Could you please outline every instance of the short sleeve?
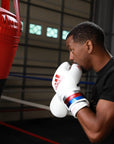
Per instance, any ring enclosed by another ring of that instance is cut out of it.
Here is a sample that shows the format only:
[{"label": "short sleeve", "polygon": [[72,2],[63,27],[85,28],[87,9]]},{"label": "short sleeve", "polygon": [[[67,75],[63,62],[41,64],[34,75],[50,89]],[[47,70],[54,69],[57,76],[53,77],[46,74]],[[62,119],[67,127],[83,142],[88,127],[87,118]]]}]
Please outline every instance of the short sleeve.
[{"label": "short sleeve", "polygon": [[100,99],[105,99],[106,100],[113,101],[114,103],[114,73],[111,73],[105,80],[104,86],[102,92],[101,96],[100,94]]}]

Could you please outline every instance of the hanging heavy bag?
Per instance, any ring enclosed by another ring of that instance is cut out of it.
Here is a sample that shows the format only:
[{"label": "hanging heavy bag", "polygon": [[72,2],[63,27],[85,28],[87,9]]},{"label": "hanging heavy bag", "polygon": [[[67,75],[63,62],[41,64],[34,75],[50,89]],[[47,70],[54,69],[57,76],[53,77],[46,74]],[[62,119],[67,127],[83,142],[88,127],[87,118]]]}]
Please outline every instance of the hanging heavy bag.
[{"label": "hanging heavy bag", "polygon": [[15,14],[11,13],[9,10],[9,8],[10,0],[1,0],[0,15],[0,96],[1,96],[5,83],[6,80],[9,74],[9,72],[13,62],[17,48],[19,42],[22,29],[22,25],[20,19],[20,15],[19,0],[13,0],[13,2],[15,10]]}]

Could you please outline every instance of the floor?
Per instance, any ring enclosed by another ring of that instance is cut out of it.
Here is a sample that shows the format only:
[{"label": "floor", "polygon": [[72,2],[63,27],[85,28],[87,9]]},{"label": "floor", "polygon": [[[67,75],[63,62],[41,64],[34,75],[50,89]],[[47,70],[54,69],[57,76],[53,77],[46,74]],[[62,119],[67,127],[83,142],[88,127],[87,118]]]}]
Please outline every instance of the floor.
[{"label": "floor", "polygon": [[81,127],[77,120],[72,117],[68,116],[70,117],[62,118],[63,119],[55,118],[50,118],[40,119],[30,120],[11,122],[0,122],[0,138],[1,144],[42,144],[83,144],[90,144],[90,143],[87,137]]}]

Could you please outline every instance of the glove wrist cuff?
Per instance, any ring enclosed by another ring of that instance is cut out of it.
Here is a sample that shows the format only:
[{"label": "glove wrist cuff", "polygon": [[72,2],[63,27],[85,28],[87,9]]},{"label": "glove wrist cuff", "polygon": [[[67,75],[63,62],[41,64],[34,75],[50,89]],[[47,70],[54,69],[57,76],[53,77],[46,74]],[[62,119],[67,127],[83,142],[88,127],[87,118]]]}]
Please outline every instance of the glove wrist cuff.
[{"label": "glove wrist cuff", "polygon": [[71,110],[72,115],[76,118],[77,118],[77,112],[83,108],[85,107],[89,107],[89,103],[86,99],[84,100],[79,102],[71,106],[70,110]]},{"label": "glove wrist cuff", "polygon": [[[82,93],[79,91],[74,91],[72,95],[66,97],[65,95],[63,98],[63,100],[67,107],[69,108],[73,103],[77,102],[82,99],[84,98]],[[75,93],[74,94],[74,92],[75,92]]]},{"label": "glove wrist cuff", "polygon": [[63,100],[67,107],[69,111],[71,111],[72,114],[75,118],[77,113],[80,109],[81,109],[85,107],[89,107],[89,103],[87,99],[83,97],[83,94],[79,91],[74,91],[77,92],[73,94],[68,97],[65,97],[64,95]]}]

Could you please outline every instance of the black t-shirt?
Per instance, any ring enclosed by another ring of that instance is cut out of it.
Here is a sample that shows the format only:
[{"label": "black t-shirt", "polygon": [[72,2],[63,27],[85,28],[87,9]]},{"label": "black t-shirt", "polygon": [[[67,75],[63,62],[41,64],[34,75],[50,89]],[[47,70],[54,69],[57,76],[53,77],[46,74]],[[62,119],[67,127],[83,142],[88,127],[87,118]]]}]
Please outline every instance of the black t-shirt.
[{"label": "black t-shirt", "polygon": [[[99,99],[102,99],[114,102],[114,58],[111,58],[109,62],[98,72],[97,73],[97,79],[96,83],[93,88],[91,102],[90,100],[90,105],[91,109],[95,112],[96,108],[96,105]],[[102,142],[98,144],[114,144],[114,129],[113,129],[109,136]]]}]

